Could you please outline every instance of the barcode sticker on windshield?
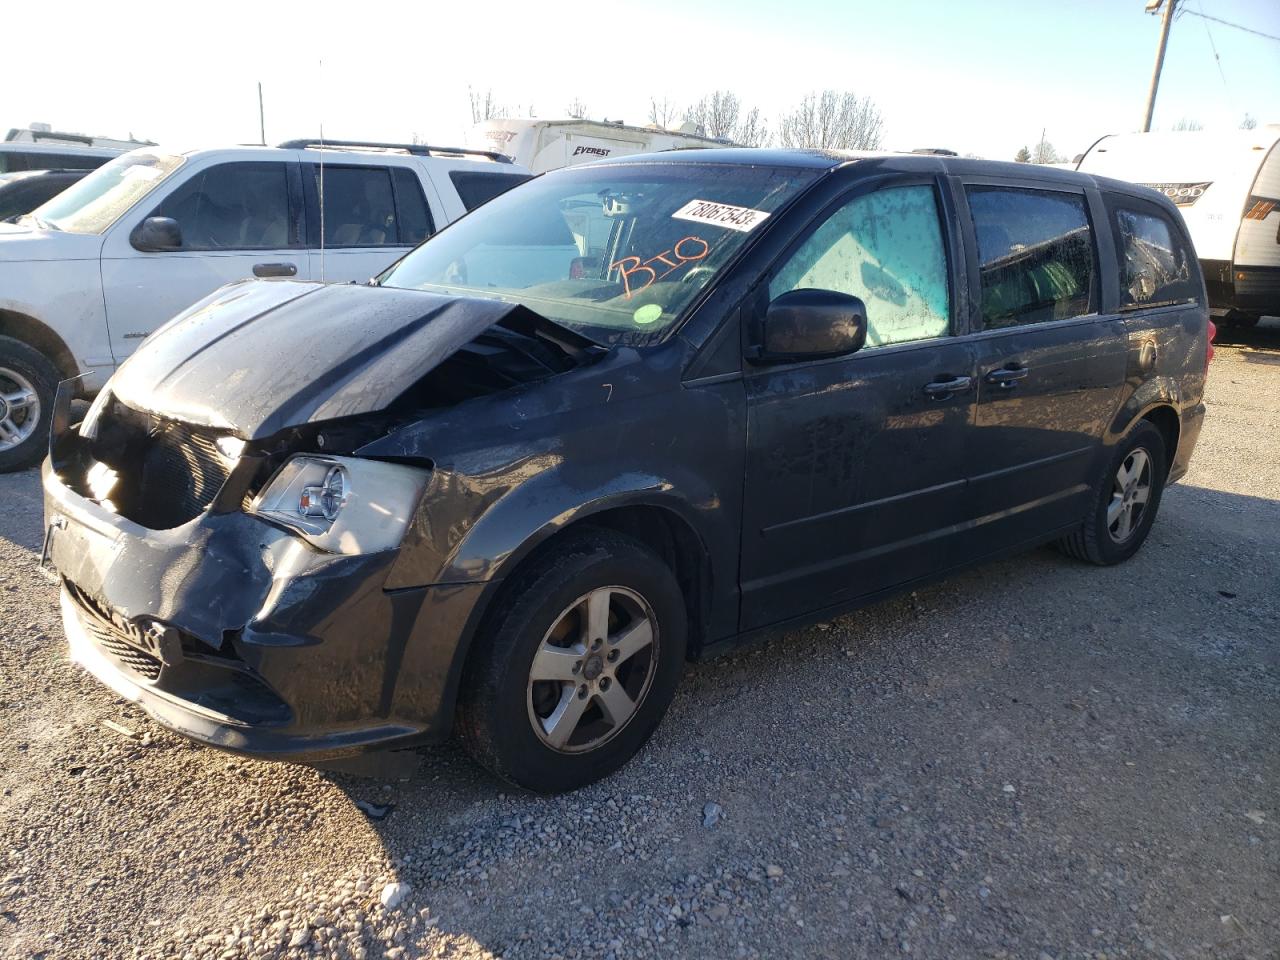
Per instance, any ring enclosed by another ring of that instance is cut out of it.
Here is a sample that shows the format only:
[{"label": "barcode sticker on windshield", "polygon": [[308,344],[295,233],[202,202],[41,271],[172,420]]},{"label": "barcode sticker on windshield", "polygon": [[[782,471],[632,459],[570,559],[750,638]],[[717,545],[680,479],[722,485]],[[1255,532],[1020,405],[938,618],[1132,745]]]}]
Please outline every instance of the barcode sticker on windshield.
[{"label": "barcode sticker on windshield", "polygon": [[694,199],[671,215],[673,218],[715,225],[741,232],[750,232],[769,216],[768,212],[699,199]]}]

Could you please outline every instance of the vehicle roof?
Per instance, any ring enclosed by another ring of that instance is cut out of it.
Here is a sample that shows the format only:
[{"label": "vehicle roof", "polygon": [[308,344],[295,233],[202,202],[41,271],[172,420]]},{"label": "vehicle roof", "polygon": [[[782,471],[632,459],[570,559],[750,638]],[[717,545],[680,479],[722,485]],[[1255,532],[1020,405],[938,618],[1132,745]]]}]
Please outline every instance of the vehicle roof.
[{"label": "vehicle roof", "polygon": [[283,153],[298,153],[305,161],[333,163],[335,157],[383,161],[389,159],[411,162],[426,162],[449,167],[482,169],[494,173],[528,175],[528,171],[517,164],[444,152],[427,156],[411,154],[401,149],[366,147],[357,148],[332,146],[299,148],[288,146],[241,145],[225,146],[190,145],[168,146],[162,144],[140,148],[134,152],[167,154],[190,158],[214,154],[232,158],[279,157]]},{"label": "vehicle roof", "polygon": [[711,164],[830,170],[841,168],[864,170],[867,175],[886,172],[905,173],[913,172],[965,176],[987,176],[1072,184],[1091,183],[1102,189],[1146,196],[1155,192],[1141,185],[1047,165],[938,155],[879,151],[760,148],[709,148],[665,151],[592,161],[591,166],[645,163],[664,164]]}]

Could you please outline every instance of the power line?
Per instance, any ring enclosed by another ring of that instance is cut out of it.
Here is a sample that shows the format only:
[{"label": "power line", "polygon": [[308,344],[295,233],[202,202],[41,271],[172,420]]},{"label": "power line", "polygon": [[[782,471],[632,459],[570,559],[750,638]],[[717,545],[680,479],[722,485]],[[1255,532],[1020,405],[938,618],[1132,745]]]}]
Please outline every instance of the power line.
[{"label": "power line", "polygon": [[[1207,35],[1211,48],[1225,91],[1229,97],[1230,93],[1222,66],[1221,59],[1212,36],[1207,18],[1204,23]],[[1197,6],[1203,9],[1200,0],[1197,0]],[[1184,8],[1183,12],[1194,12]]]},{"label": "power line", "polygon": [[1280,42],[1280,36],[1271,35],[1240,24],[1229,21],[1199,12],[1183,7],[1181,12],[1230,27],[1274,41]]}]

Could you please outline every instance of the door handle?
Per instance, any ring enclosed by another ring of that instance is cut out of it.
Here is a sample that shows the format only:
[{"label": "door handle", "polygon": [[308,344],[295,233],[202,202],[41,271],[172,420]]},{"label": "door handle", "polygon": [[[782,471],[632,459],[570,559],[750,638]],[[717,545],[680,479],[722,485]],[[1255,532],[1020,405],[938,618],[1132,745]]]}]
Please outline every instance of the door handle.
[{"label": "door handle", "polygon": [[1006,390],[1016,388],[1017,382],[1028,377],[1029,369],[1023,366],[1008,366],[988,372],[984,380],[990,384],[997,385]]},{"label": "door handle", "polygon": [[934,399],[945,399],[958,392],[970,389],[972,385],[972,378],[964,376],[947,379],[941,379],[926,384],[923,389],[926,394]]},{"label": "door handle", "polygon": [[292,277],[297,275],[297,268],[295,264],[286,262],[260,263],[254,265],[252,269],[255,276],[260,278],[273,277]]}]

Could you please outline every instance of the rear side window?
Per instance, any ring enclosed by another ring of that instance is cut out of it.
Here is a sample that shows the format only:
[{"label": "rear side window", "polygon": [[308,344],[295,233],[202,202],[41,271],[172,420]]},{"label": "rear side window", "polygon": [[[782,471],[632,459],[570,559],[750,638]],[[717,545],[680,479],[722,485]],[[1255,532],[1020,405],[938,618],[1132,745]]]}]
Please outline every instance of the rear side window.
[{"label": "rear side window", "polygon": [[426,239],[434,230],[431,215],[418,177],[409,169],[398,167],[393,170],[396,197],[399,213],[399,224],[400,240],[402,244],[415,245]]},{"label": "rear side window", "polygon": [[318,164],[314,169],[317,190],[324,200],[322,220],[325,247],[371,247],[400,245],[399,230],[390,170],[384,167],[364,166],[343,167],[326,164],[321,168]]},{"label": "rear side window", "polygon": [[528,175],[464,171],[451,171],[450,178],[468,212],[530,178]]},{"label": "rear side window", "polygon": [[934,189],[926,184],[887,188],[853,198],[822,223],[783,264],[769,284],[770,300],[795,289],[822,289],[858,296],[867,306],[867,347],[938,337],[949,333],[949,296],[947,264]]},{"label": "rear side window", "polygon": [[1063,319],[1090,313],[1096,310],[1094,290],[1096,271],[1094,242],[1083,195],[1003,187],[968,187],[967,194],[976,233],[980,271],[983,328],[992,329]]},{"label": "rear side window", "polygon": [[1196,298],[1197,288],[1190,265],[1190,255],[1178,232],[1164,216],[1152,211],[1118,205],[1113,207],[1113,222],[1116,234],[1120,269],[1120,301],[1122,307],[1141,307],[1188,300]]},{"label": "rear side window", "polygon": [[151,215],[174,218],[181,228],[184,250],[276,249],[289,247],[289,205],[286,167],[284,163],[266,162],[237,162],[217,165],[194,174],[163,201]]}]

